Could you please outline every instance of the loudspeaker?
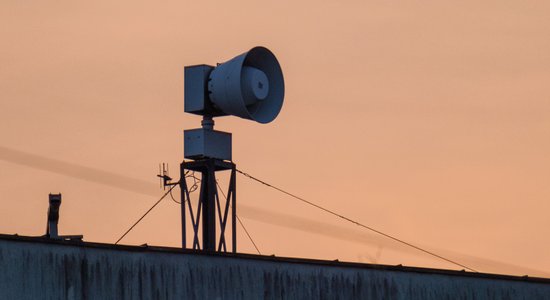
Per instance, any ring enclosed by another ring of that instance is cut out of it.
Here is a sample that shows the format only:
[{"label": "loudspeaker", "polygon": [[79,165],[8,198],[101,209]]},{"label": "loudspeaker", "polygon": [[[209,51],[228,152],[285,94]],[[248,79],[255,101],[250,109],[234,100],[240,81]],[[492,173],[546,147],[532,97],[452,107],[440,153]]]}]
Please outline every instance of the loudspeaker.
[{"label": "loudspeaker", "polygon": [[274,120],[281,110],[284,98],[284,81],[281,68],[274,54],[265,47],[255,47],[249,51],[215,67],[208,76],[208,97],[215,110],[219,110],[226,114],[233,115],[263,123],[268,123]]}]

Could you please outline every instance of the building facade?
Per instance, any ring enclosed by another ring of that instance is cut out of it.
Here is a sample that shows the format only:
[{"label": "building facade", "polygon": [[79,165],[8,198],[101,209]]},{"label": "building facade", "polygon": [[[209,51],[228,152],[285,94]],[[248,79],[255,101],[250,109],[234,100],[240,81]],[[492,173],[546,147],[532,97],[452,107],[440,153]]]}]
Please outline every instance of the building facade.
[{"label": "building facade", "polygon": [[432,269],[350,263],[241,254],[200,253],[176,248],[127,246],[81,242],[59,241],[49,239],[6,235],[0,235],[0,299],[550,299],[550,279],[497,275]]}]

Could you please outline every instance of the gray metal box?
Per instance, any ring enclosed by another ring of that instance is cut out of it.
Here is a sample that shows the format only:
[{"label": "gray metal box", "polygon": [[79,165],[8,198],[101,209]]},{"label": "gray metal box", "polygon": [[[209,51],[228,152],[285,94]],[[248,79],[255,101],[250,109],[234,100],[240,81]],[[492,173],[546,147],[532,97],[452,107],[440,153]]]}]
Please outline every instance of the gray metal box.
[{"label": "gray metal box", "polygon": [[213,66],[205,65],[197,65],[193,66],[188,66],[184,68],[184,112],[202,115],[220,116],[226,114],[217,109],[215,109],[209,101],[207,85],[210,73],[214,68]]},{"label": "gray metal box", "polygon": [[200,128],[198,129],[184,130],[184,156],[186,159],[190,159],[213,158],[232,161],[232,137],[231,133],[207,129]]}]

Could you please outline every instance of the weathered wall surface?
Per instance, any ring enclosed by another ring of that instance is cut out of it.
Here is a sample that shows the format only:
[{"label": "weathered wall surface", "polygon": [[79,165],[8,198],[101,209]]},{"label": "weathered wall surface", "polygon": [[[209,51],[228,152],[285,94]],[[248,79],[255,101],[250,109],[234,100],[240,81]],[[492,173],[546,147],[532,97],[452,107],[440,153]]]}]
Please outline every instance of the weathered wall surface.
[{"label": "weathered wall surface", "polygon": [[0,299],[550,299],[550,283],[524,281],[393,270],[380,270],[376,269],[263,260],[259,259],[176,253],[165,251],[133,251],[116,248],[77,246],[0,239]]}]

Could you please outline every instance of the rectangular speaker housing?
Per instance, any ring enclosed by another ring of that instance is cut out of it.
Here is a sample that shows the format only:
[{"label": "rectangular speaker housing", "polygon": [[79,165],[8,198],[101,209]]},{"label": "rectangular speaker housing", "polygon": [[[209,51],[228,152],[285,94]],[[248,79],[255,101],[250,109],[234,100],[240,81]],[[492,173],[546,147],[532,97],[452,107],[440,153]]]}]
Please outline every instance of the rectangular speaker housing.
[{"label": "rectangular speaker housing", "polygon": [[194,160],[208,158],[212,158],[231,161],[232,159],[232,137],[231,133],[201,128],[198,129],[184,130],[184,157],[187,159],[192,159]]},{"label": "rectangular speaker housing", "polygon": [[200,115],[217,116],[222,116],[227,115],[214,107],[209,99],[208,88],[208,81],[210,73],[215,67],[207,65],[201,64],[203,65],[188,66],[184,68],[184,112]]}]

